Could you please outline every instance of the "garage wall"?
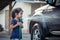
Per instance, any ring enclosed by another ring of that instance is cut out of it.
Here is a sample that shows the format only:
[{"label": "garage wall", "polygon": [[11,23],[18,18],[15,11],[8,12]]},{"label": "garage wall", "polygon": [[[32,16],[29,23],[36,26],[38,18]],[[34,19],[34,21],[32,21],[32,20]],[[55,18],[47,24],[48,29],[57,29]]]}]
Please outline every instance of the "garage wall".
[{"label": "garage wall", "polygon": [[0,12],[0,25],[1,23],[5,31],[5,11],[3,10],[1,11]]},{"label": "garage wall", "polygon": [[31,4],[31,17],[33,15],[35,10],[40,7],[40,3],[33,3],[35,4]]}]

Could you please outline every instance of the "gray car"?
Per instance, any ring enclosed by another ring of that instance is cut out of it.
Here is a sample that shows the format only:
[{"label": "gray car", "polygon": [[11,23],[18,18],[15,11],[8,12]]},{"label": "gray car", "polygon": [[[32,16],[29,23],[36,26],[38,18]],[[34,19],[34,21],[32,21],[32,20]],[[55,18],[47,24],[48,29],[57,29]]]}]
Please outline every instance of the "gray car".
[{"label": "gray car", "polygon": [[[51,6],[50,5],[46,5],[42,7],[35,10],[35,14],[30,18],[29,28],[29,32],[31,35],[31,40],[43,40],[47,39],[48,40],[48,39],[53,40],[60,40],[60,8]],[[53,39],[50,39],[51,38]]]}]

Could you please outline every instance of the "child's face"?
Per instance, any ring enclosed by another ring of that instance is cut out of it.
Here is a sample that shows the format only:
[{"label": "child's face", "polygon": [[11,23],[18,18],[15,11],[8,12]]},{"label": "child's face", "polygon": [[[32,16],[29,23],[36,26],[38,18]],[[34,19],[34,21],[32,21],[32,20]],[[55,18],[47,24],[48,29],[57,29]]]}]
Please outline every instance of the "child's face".
[{"label": "child's face", "polygon": [[20,11],[18,15],[16,16],[19,18],[21,18],[23,13],[23,11]]}]

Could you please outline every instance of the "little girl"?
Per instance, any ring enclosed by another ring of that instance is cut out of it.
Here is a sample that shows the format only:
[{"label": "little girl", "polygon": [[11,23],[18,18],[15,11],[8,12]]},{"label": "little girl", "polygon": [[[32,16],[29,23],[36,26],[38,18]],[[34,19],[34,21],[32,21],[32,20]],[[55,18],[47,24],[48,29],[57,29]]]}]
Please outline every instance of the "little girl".
[{"label": "little girl", "polygon": [[13,18],[11,22],[10,29],[11,27],[12,31],[10,38],[12,40],[18,40],[22,39],[22,32],[21,28],[23,28],[23,24],[22,19],[20,22],[20,18],[22,18],[23,10],[21,8],[17,8],[13,10],[12,13],[12,18]]}]

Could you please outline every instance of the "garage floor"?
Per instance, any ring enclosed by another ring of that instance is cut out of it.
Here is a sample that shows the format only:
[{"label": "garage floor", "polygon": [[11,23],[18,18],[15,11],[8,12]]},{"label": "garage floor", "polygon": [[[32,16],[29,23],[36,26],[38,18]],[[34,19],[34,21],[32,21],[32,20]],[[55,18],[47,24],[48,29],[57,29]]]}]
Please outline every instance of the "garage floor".
[{"label": "garage floor", "polygon": [[[0,40],[10,40],[10,36],[6,34],[2,35],[4,34],[0,33]],[[30,34],[28,33],[23,33],[22,36],[22,40],[32,40],[30,38]],[[48,38],[47,36],[46,39],[53,40],[60,40],[60,38],[52,37]]]},{"label": "garage floor", "polygon": [[[11,40],[9,38],[11,37],[9,35],[0,33],[0,40]],[[30,34],[26,33],[23,33],[22,38],[23,36],[22,40],[30,40]]]}]

